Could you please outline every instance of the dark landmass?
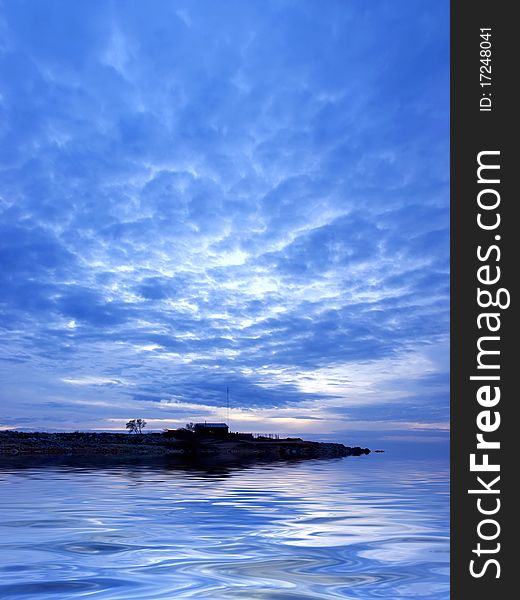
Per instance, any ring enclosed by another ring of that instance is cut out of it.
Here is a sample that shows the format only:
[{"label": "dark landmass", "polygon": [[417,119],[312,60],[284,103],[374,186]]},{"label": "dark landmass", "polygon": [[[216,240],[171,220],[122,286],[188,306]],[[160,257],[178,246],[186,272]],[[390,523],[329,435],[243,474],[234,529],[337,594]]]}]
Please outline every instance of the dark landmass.
[{"label": "dark landmass", "polygon": [[164,433],[131,434],[119,433],[88,433],[84,432],[64,433],[32,433],[13,431],[0,431],[0,456],[35,456],[122,457],[177,457],[181,459],[190,457],[237,458],[257,458],[268,459],[291,458],[328,458],[350,456],[358,456],[371,453],[368,448],[349,447],[339,443],[328,443],[305,441],[299,438],[289,438],[275,439],[267,437],[242,439],[239,435],[230,434],[224,437],[188,436],[183,440]]}]

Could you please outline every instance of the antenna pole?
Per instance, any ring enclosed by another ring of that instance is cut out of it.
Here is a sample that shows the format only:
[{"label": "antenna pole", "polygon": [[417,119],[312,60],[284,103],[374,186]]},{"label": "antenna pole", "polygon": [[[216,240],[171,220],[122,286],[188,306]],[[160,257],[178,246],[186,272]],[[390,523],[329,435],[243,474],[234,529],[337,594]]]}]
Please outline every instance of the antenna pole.
[{"label": "antenna pole", "polygon": [[229,387],[226,387],[226,391],[227,409],[227,423],[229,426]]}]

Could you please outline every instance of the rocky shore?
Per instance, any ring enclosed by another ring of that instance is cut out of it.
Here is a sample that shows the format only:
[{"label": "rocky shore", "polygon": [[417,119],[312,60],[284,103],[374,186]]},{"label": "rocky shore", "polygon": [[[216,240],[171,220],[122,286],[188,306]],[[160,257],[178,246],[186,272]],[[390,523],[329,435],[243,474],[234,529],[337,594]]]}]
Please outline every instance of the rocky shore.
[{"label": "rocky shore", "polygon": [[299,438],[271,439],[267,438],[242,440],[231,437],[221,439],[205,437],[186,440],[173,439],[162,433],[131,434],[119,433],[90,433],[84,432],[56,433],[0,431],[0,456],[86,456],[102,456],[141,457],[176,456],[180,458],[193,456],[200,457],[221,457],[296,458],[327,458],[349,456],[358,456],[371,453],[368,448],[349,447],[339,443],[327,443],[306,441]]}]

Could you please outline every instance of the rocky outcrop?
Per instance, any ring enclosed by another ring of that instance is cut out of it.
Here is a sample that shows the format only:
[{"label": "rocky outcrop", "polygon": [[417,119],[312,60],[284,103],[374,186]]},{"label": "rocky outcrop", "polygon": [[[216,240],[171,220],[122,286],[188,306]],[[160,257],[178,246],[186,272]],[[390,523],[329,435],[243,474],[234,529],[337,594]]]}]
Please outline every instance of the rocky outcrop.
[{"label": "rocky outcrop", "polygon": [[348,447],[342,444],[305,441],[299,438],[271,439],[267,438],[242,440],[232,436],[221,438],[201,438],[194,436],[188,439],[173,439],[161,433],[134,434],[104,433],[31,433],[12,431],[2,431],[0,435],[0,455],[9,456],[43,456],[134,456],[138,457],[155,456],[202,457],[287,458],[329,458],[347,456],[357,456],[370,453],[370,449],[357,447]]}]

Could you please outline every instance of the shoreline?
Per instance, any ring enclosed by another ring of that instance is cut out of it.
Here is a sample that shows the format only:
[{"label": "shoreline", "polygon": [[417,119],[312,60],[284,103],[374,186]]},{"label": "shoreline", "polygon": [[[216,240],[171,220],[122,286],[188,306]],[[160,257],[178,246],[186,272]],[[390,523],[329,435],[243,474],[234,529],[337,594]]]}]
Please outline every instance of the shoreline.
[{"label": "shoreline", "polygon": [[180,458],[199,457],[228,458],[233,457],[278,459],[283,458],[329,458],[366,455],[370,453],[369,448],[350,447],[340,443],[318,442],[306,441],[299,438],[270,439],[266,438],[242,440],[231,436],[222,437],[194,436],[190,439],[173,439],[163,433],[144,433],[140,434],[80,432],[63,433],[23,432],[9,430],[0,432],[0,456],[5,457],[43,456],[56,457],[64,456],[91,457],[175,457]]}]

